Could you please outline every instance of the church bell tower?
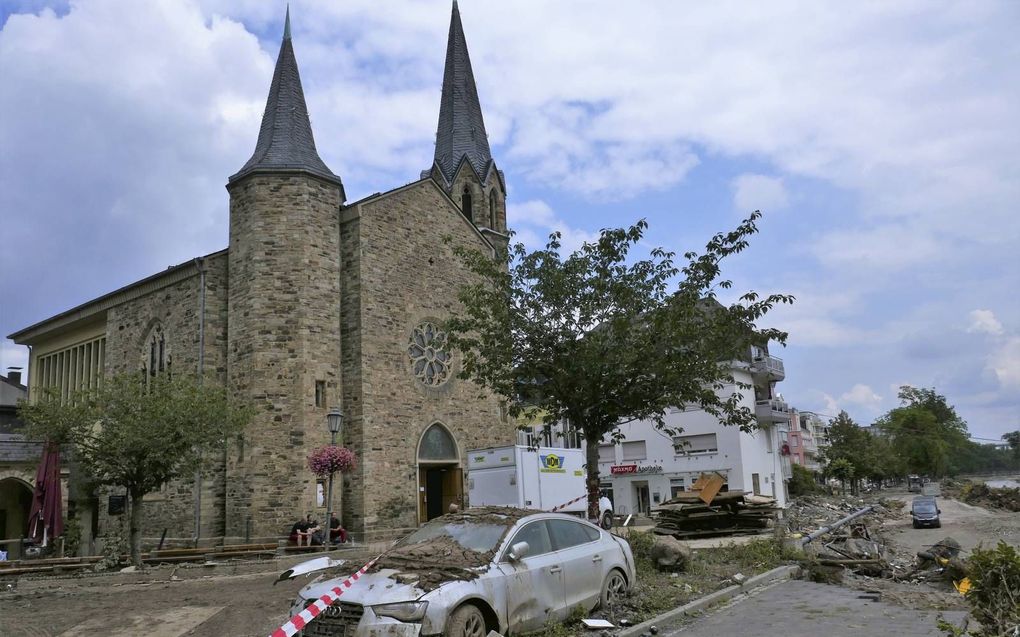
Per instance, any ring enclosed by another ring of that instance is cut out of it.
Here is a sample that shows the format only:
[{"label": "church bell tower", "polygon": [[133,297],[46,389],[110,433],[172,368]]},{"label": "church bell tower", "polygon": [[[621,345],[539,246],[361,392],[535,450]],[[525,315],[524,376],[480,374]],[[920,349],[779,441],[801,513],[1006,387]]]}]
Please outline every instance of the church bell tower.
[{"label": "church bell tower", "polygon": [[235,395],[255,405],[255,415],[241,441],[227,451],[226,536],[276,537],[303,513],[316,509],[317,486],[305,464],[310,449],[328,442],[324,415],[338,404],[340,392],[340,341],[339,212],[345,198],[342,180],[327,167],[317,153],[293,47],[288,9],[283,36],[254,153],[226,185],[230,196],[227,384]]},{"label": "church bell tower", "polygon": [[463,214],[477,226],[490,242],[505,249],[508,240],[505,208],[506,190],[502,171],[498,170],[492,158],[470,60],[458,5],[454,0],[449,32],[433,167],[427,172],[440,185],[461,208]]}]

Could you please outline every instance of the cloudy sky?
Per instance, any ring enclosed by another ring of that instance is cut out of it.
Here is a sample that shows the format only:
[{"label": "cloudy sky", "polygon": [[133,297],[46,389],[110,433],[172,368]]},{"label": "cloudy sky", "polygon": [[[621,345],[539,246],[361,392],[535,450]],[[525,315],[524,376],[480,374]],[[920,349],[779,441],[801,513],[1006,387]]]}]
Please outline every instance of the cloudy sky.
[{"label": "cloudy sky", "polygon": [[[843,408],[864,424],[896,405],[897,385],[934,386],[955,404],[977,437],[993,439],[1020,426],[1020,215],[1020,2],[744,2],[461,0],[461,10],[494,156],[508,178],[510,224],[531,246],[556,229],[573,248],[605,227],[649,220],[648,244],[682,251],[702,246],[712,233],[729,229],[755,208],[764,211],[760,235],[725,271],[740,290],[794,293],[798,303],[775,312],[766,323],[790,331],[783,395],[798,407],[830,415]],[[227,245],[227,179],[252,152],[282,30],[284,3],[261,0],[0,0],[0,334],[4,335],[176,263]],[[448,1],[296,0],[291,3],[294,42],[320,154],[344,182],[350,200],[411,181],[431,163],[450,7]],[[0,367],[26,364],[27,350],[3,340]]]}]

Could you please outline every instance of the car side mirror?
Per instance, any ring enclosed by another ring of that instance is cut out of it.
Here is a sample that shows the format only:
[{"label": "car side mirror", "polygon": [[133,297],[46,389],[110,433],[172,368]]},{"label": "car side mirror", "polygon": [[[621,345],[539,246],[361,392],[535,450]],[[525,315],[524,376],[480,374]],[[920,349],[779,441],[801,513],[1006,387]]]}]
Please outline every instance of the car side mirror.
[{"label": "car side mirror", "polygon": [[516,562],[526,557],[531,548],[527,542],[518,542],[512,546],[510,552],[508,553],[508,557],[511,562]]},{"label": "car side mirror", "polygon": [[937,509],[937,513],[939,514],[941,513],[941,509]]}]

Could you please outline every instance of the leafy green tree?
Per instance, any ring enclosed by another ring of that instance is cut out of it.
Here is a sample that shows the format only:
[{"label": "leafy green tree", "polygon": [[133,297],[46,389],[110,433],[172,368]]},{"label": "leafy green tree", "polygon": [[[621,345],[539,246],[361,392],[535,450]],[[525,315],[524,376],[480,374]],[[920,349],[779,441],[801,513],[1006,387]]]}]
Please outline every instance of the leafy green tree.
[{"label": "leafy green tree", "polygon": [[827,463],[824,473],[828,476],[839,480],[841,484],[842,492],[845,496],[846,490],[846,482],[854,480],[856,473],[853,465],[847,458],[839,458]]},{"label": "leafy green tree", "polygon": [[745,249],[760,215],[756,212],[731,232],[712,237],[703,254],[687,253],[682,269],[674,264],[674,254],[656,247],[647,259],[631,259],[630,250],[641,240],[648,225],[643,220],[628,229],[604,229],[598,239],[563,257],[559,233],[553,233],[544,249],[528,253],[522,243],[511,246],[502,262],[476,251],[458,250],[466,266],[479,280],[459,290],[463,311],[446,323],[450,343],[463,354],[462,376],[509,399],[509,413],[515,417],[533,406],[547,423],[564,422],[580,431],[585,441],[589,515],[598,516],[598,444],[606,437],[618,438],[620,424],[646,418],[668,433],[663,417],[668,408],[686,405],[699,407],[727,424],[749,429],[756,427],[753,411],[742,406],[727,362],[744,356],[752,343],[785,342],[786,334],[774,329],[758,329],[755,324],[777,303],[792,303],[792,296],[779,294],[762,297],[750,291],[728,307],[716,301],[717,290],[731,288],[731,281],[719,280],[722,260]]},{"label": "leafy green tree", "polygon": [[879,420],[876,424],[891,437],[893,448],[909,472],[937,477],[959,472],[965,456],[962,452],[970,447],[966,424],[942,395],[931,389],[902,386],[899,393],[903,406],[892,410]]},{"label": "leafy green tree", "polygon": [[857,425],[845,411],[841,411],[829,424],[829,439],[830,443],[823,453],[823,461],[830,466],[836,462],[841,462],[840,466],[849,466],[852,470],[851,474],[840,480],[850,480],[852,493],[858,493],[858,480],[870,474],[869,457],[871,438],[869,433]]},{"label": "leafy green tree", "polygon": [[231,401],[223,388],[202,384],[189,377],[162,375],[148,379],[138,374],[126,374],[109,378],[98,388],[75,393],[63,403],[56,394],[46,394],[33,404],[22,402],[19,415],[29,426],[28,433],[33,438],[71,445],[76,460],[95,485],[125,488],[130,498],[130,547],[132,563],[141,565],[141,528],[144,495],[159,489],[164,483],[190,475],[201,466],[204,453],[222,448],[228,439],[239,434],[251,416],[251,409]]},{"label": "leafy green tree", "polygon": [[798,496],[816,493],[820,490],[814,476],[814,472],[802,465],[794,463],[791,468],[791,477],[788,487],[791,496]]},{"label": "leafy green tree", "polygon": [[1002,439],[1006,441],[1013,453],[1015,459],[1020,460],[1020,430],[1007,433],[1002,436]]},{"label": "leafy green tree", "polygon": [[901,477],[905,472],[902,468],[902,463],[890,440],[882,436],[869,434],[865,458],[862,469],[866,478],[880,485],[886,480]]}]

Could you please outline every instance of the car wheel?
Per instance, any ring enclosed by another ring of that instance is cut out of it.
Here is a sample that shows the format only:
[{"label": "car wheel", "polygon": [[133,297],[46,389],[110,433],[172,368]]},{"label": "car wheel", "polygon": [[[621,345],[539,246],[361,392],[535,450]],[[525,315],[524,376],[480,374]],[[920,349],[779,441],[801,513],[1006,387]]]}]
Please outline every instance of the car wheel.
[{"label": "car wheel", "polygon": [[463,604],[451,615],[447,629],[444,634],[453,637],[485,637],[488,633],[486,626],[484,617],[480,609],[472,604]]},{"label": "car wheel", "polygon": [[602,529],[607,530],[611,530],[613,521],[612,513],[607,511],[603,516],[600,525]]},{"label": "car wheel", "polygon": [[600,607],[606,609],[623,597],[626,593],[628,588],[626,579],[620,571],[613,569],[606,578],[603,584],[600,597]]},{"label": "car wheel", "polygon": [[918,529],[919,527],[918,523],[915,520],[912,524],[912,525],[914,529]]}]

